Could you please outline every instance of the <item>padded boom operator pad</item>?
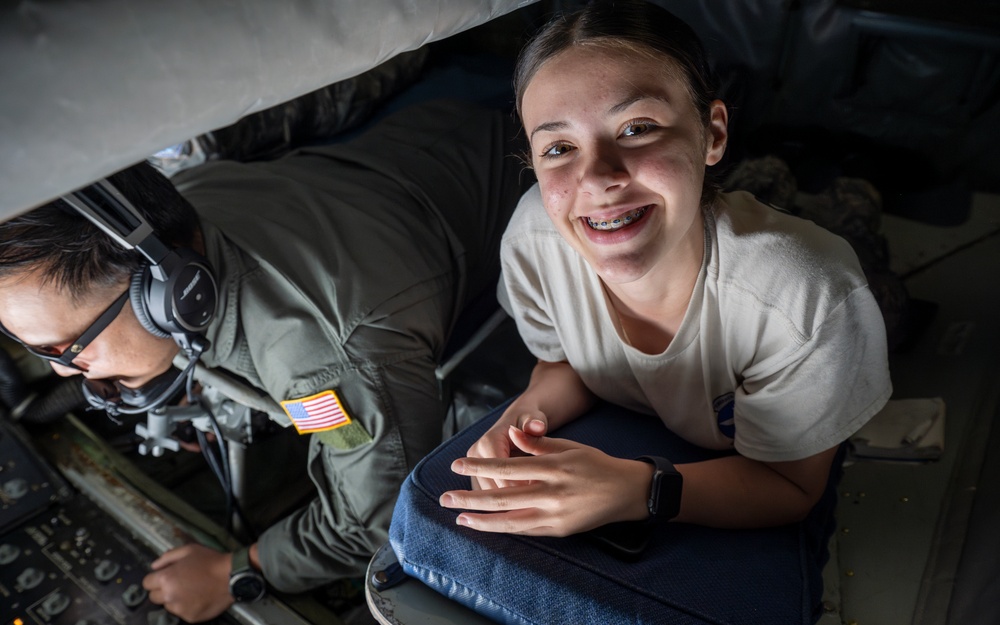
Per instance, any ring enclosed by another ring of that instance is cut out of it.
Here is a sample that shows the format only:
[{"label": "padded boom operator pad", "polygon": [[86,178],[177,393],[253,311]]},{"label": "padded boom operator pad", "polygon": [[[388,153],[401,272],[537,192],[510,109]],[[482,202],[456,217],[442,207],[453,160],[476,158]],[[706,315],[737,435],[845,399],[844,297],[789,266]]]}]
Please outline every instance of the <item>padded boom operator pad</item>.
[{"label": "padded boom operator pad", "polygon": [[[439,495],[448,490],[469,488],[469,479],[450,472],[451,461],[462,456],[503,411],[503,405],[438,448],[420,462],[402,486],[390,529],[390,543],[404,571],[442,594],[497,622],[518,625],[564,623],[712,625],[809,624],[818,617],[822,588],[821,574],[836,496],[833,487],[804,523],[762,530],[722,530],[671,522],[655,529],[643,554],[631,563],[603,550],[585,535],[562,538],[541,538],[479,532],[454,524],[458,512],[438,506]],[[720,455],[692,446],[669,432],[659,419],[603,403],[588,414],[552,434],[595,446],[614,456],[630,458],[645,454],[664,456],[679,464]]]}]

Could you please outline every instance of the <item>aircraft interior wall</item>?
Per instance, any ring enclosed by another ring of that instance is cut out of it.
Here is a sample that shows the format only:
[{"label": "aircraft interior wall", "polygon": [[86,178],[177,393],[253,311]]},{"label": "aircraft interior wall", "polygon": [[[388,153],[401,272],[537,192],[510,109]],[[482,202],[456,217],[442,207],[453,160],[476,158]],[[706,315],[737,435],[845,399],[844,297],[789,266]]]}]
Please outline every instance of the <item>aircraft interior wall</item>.
[{"label": "aircraft interior wall", "polygon": [[392,57],[480,24],[531,2],[522,0],[440,0],[417,3],[401,0],[346,1],[298,0],[278,3],[263,1],[206,3],[189,0],[167,3],[103,0],[94,2],[74,1],[53,3],[9,2],[0,8],[0,216],[9,217],[114,172],[167,147],[233,123],[243,117],[365,71]]}]

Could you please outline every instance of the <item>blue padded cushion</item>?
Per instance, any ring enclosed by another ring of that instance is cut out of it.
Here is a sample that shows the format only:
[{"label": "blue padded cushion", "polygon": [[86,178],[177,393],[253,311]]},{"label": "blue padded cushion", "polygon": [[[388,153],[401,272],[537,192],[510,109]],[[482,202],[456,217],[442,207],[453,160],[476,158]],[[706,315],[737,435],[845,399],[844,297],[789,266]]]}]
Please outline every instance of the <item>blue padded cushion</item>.
[{"label": "blue padded cushion", "polygon": [[[822,590],[819,574],[825,537],[812,535],[808,523],[760,530],[723,530],[673,522],[657,529],[639,560],[628,563],[602,550],[584,537],[543,538],[478,532],[455,524],[457,512],[438,506],[439,495],[448,490],[469,488],[469,479],[452,473],[449,467],[490,427],[506,406],[502,406],[446,442],[421,461],[402,486],[390,529],[390,544],[405,572],[442,594],[495,621],[510,624],[691,624],[743,625],[812,623]],[[615,456],[661,455],[679,464],[721,455],[690,445],[667,430],[658,418],[638,414],[604,403],[552,435],[587,443]]]}]

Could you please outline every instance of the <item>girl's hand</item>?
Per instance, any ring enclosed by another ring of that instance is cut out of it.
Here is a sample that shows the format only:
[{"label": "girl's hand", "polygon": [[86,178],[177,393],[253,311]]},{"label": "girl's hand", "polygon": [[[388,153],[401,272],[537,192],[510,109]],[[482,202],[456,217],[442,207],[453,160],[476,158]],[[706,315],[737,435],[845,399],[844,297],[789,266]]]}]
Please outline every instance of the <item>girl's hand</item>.
[{"label": "girl's hand", "polygon": [[611,457],[595,448],[568,440],[531,436],[508,423],[506,439],[527,456],[466,457],[455,461],[451,470],[481,481],[503,482],[506,486],[484,490],[450,491],[443,494],[439,502],[444,507],[476,511],[459,513],[456,523],[481,531],[554,536],[564,536],[592,529],[610,522],[645,519],[648,514],[646,503],[653,468],[648,463]]},{"label": "girl's hand", "polygon": [[[507,458],[525,455],[511,440],[509,432],[512,427],[533,437],[544,436],[549,430],[546,415],[538,410],[524,410],[512,405],[498,420],[467,452],[469,458]],[[501,488],[515,485],[512,481],[501,478],[480,478],[472,476],[473,489],[488,489]]]}]

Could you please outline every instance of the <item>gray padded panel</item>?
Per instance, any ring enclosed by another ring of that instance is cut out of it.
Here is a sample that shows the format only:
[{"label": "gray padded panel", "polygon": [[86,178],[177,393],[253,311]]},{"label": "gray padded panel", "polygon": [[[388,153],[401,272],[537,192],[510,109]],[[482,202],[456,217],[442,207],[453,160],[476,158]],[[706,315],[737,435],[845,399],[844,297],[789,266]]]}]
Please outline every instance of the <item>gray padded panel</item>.
[{"label": "gray padded panel", "polygon": [[57,2],[0,2],[0,219],[6,219],[140,160],[165,147],[233,123],[240,118],[365,71],[396,54],[451,35],[528,4],[534,0],[290,0],[136,2],[130,0],[68,0]]}]

